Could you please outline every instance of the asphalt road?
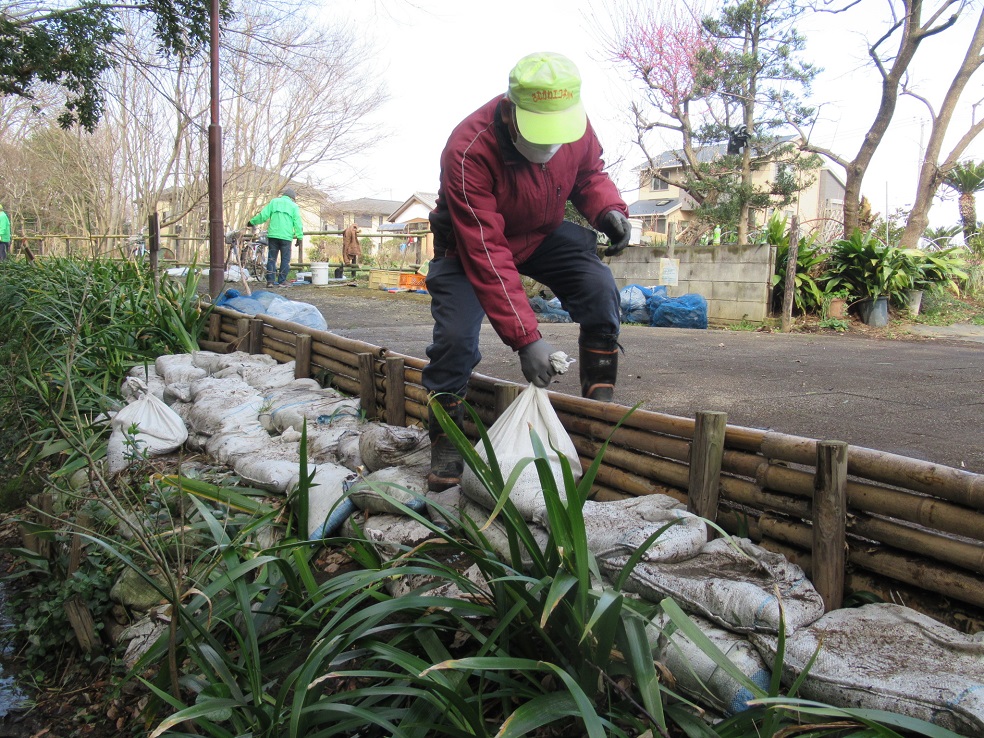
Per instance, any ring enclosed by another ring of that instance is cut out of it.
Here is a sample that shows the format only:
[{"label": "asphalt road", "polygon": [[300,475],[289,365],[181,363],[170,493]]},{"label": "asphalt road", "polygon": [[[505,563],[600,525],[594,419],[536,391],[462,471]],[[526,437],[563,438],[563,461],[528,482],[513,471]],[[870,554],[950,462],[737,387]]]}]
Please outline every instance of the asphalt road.
[{"label": "asphalt road", "polygon": [[[731,424],[820,439],[839,440],[984,474],[984,342],[953,333],[941,338],[926,336],[911,340],[886,340],[843,335],[784,334],[719,330],[688,330],[624,325],[620,341],[626,352],[621,356],[616,401],[629,407],[639,402],[648,410],[691,418],[699,410],[725,411]],[[320,309],[333,332],[424,359],[432,325],[427,295],[384,293],[359,287],[291,287],[285,294],[294,300],[312,303]],[[518,359],[485,323],[480,342],[483,359],[476,371],[501,379],[522,382]],[[546,340],[573,356],[577,354],[577,325],[547,323],[539,326]],[[553,391],[579,394],[576,364],[550,386]]]}]

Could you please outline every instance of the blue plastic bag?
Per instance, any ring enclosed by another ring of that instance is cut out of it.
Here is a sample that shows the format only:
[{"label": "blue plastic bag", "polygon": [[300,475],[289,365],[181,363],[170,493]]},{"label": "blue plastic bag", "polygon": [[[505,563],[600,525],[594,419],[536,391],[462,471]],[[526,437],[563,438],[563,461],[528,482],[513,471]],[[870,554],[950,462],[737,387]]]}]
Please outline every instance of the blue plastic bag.
[{"label": "blue plastic bag", "polygon": [[670,327],[704,329],[708,328],[707,313],[707,303],[704,297],[695,293],[689,293],[679,297],[666,299],[657,306],[652,315],[650,325],[654,327]]},{"label": "blue plastic bag", "polygon": [[568,323],[573,322],[568,312],[562,308],[559,298],[555,297],[549,300],[536,296],[530,299],[530,305],[538,317],[538,322],[549,323]]},{"label": "blue plastic bag", "polygon": [[646,324],[650,323],[651,313],[646,303],[656,290],[662,289],[665,296],[665,287],[646,287],[639,285],[628,285],[620,290],[619,295],[620,304],[621,322],[628,323],[641,323]]},{"label": "blue plastic bag", "polygon": [[216,302],[216,306],[224,306],[249,315],[262,313],[307,327],[320,330],[327,330],[329,326],[317,307],[308,303],[293,301],[279,294],[269,291],[255,291],[250,297],[244,296],[236,289],[227,289]]}]

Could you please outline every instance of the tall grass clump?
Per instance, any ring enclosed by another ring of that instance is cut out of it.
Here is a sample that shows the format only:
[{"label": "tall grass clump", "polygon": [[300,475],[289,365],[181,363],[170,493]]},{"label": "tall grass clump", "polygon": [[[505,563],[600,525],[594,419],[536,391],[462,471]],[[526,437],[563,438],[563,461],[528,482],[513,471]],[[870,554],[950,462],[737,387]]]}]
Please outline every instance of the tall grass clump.
[{"label": "tall grass clump", "polygon": [[[12,260],[0,264],[0,416],[5,417],[4,438],[7,463],[0,473],[0,487],[23,486],[21,475],[29,475],[44,450],[68,450],[59,445],[68,427],[74,435],[91,426],[92,420],[118,398],[121,379],[136,364],[153,361],[160,354],[193,351],[208,312],[199,299],[194,268],[182,283],[161,278],[159,285],[142,262],[44,258],[31,262]],[[96,443],[106,432],[92,426],[87,443]]]}]

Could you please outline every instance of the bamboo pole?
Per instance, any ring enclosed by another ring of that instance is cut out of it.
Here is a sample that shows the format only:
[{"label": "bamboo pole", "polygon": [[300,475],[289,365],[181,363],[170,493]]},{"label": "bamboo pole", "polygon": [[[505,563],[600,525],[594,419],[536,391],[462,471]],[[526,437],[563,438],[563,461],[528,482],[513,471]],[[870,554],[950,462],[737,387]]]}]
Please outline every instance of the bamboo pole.
[{"label": "bamboo pole", "polygon": [[300,334],[296,337],[295,354],[295,379],[308,378],[311,376],[311,350],[312,340],[310,335]]},{"label": "bamboo pole", "polygon": [[815,561],[820,562],[813,572],[813,583],[823,599],[826,612],[840,607],[843,600],[845,563],[847,502],[846,497],[847,455],[847,443],[831,441],[818,444],[817,470],[813,503],[812,550]]},{"label": "bamboo pole", "polygon": [[498,383],[495,387],[495,414],[498,419],[519,395],[521,390],[517,385],[509,383]]}]

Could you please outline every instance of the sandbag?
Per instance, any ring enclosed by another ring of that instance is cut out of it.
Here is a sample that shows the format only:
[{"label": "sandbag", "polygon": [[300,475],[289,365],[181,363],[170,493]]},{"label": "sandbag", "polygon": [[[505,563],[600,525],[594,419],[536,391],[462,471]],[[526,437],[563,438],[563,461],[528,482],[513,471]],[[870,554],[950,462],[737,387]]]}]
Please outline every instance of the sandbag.
[{"label": "sandbag", "polygon": [[156,456],[172,452],[179,448],[187,438],[188,430],[182,418],[157,397],[149,392],[146,385],[137,378],[131,377],[126,380],[136,398],[115,414],[112,420],[112,430],[107,449],[107,467],[111,475],[122,470],[134,460],[147,456]]},{"label": "sandbag", "polygon": [[[684,610],[704,617],[732,631],[778,633],[780,619],[778,593],[782,600],[787,634],[816,621],[824,612],[822,599],[801,569],[781,556],[741,538],[715,539],[706,544],[697,556],[680,562],[641,562],[631,571],[624,588],[654,602],[671,596]],[[616,576],[628,560],[625,555],[601,559],[602,570],[609,576]]]},{"label": "sandbag", "polygon": [[427,489],[426,471],[419,467],[398,467],[394,466],[376,470],[357,480],[349,489],[348,495],[358,509],[371,512],[402,515],[406,513],[394,501],[412,510],[423,511],[426,504],[424,497]]},{"label": "sandbag", "polygon": [[283,431],[289,428],[299,431],[303,428],[306,420],[309,429],[316,424],[330,424],[333,419],[342,417],[359,418],[360,404],[358,399],[346,397],[331,389],[311,388],[308,382],[291,381],[264,394],[264,408],[259,417],[264,427],[271,431]]},{"label": "sandbag", "polygon": [[250,386],[262,391],[290,384],[294,381],[295,365],[293,361],[282,364],[271,365],[266,363],[248,361],[238,363],[216,371],[213,376],[220,379],[233,378],[239,378]]},{"label": "sandbag", "polygon": [[415,466],[430,465],[430,444],[427,432],[421,428],[397,426],[381,423],[370,423],[361,430],[359,437],[359,449],[362,462],[370,471],[396,466]]},{"label": "sandbag", "polygon": [[346,483],[356,475],[350,470],[337,464],[323,463],[315,466],[312,484],[308,491],[308,528],[307,532],[309,539],[319,539],[333,534],[355,508],[354,504],[343,499]]},{"label": "sandbag", "polygon": [[364,466],[361,458],[359,438],[360,434],[357,430],[352,430],[344,433],[340,436],[337,443],[335,452],[337,463],[353,471],[359,471]]},{"label": "sandbag", "polygon": [[156,371],[168,385],[175,382],[184,382],[189,383],[207,376],[206,370],[194,365],[192,354],[175,354],[157,357],[155,364]]},{"label": "sandbag", "polygon": [[[753,698],[753,694],[733,678],[682,632],[668,627],[670,620],[661,613],[654,621],[659,634],[654,646],[654,654],[674,676],[675,689],[701,704],[709,706],[721,715],[730,716],[748,708],[747,701]],[[756,648],[746,637],[718,627],[703,618],[692,616],[691,619],[704,635],[750,680],[767,692],[771,681],[771,671]]]},{"label": "sandbag", "polygon": [[[170,405],[165,398],[165,392],[166,384],[163,377],[159,375],[154,364],[142,364],[133,367],[128,371],[127,376],[141,380],[146,386],[149,392]],[[128,402],[138,398],[140,391],[139,387],[134,385],[128,385],[124,379],[121,391],[124,399]]]},{"label": "sandbag", "polygon": [[[549,464],[562,499],[567,499],[560,459],[561,454],[567,458],[575,479],[579,479],[582,472],[577,450],[550,403],[546,390],[529,384],[491,427],[488,434],[504,479],[508,478],[514,468],[522,459],[534,457],[530,431],[535,431],[547,452]],[[535,464],[529,463],[522,471],[510,493],[510,498],[522,516],[531,522],[537,510],[544,506],[542,487]],[[495,500],[467,464],[460,484],[465,495],[489,509],[494,509]],[[474,448],[482,460],[487,460],[484,444],[480,441]]]},{"label": "sandbag", "polygon": [[355,432],[362,421],[358,417],[345,416],[334,419],[329,423],[322,423],[318,422],[313,425],[308,425],[307,451],[309,460],[318,463],[334,463],[337,459],[338,440],[346,433]]},{"label": "sandbag", "polygon": [[[819,652],[799,690],[799,696],[837,706],[891,711],[927,721],[966,736],[984,736],[984,642],[978,637],[965,635],[909,608],[889,603],[882,603],[831,611],[812,624],[797,631],[786,639],[782,678],[787,685],[800,674],[819,647]],[[774,658],[778,639],[762,634],[753,634],[750,639],[766,659]]]},{"label": "sandbag", "polygon": [[[507,530],[504,524],[497,518],[487,525],[490,512],[482,505],[462,496],[459,512],[459,519],[469,518],[479,530],[485,527],[481,532],[488,542],[489,546],[501,561],[507,562],[511,560],[511,555]],[[541,551],[545,551],[549,538],[549,534],[546,528],[532,521],[529,525],[530,532]],[[521,562],[524,567],[532,566],[532,559],[527,550],[521,550]]]},{"label": "sandbag", "polygon": [[[673,521],[679,521],[666,530],[647,550],[642,561],[676,561],[693,557],[700,552],[707,541],[706,527],[701,518],[686,511],[685,506],[671,496],[655,494],[611,502],[585,501],[583,513],[589,550],[597,557],[629,555],[641,546],[648,537]],[[534,519],[549,530],[549,522],[545,509],[537,512]]]}]

